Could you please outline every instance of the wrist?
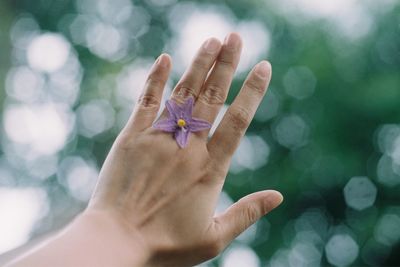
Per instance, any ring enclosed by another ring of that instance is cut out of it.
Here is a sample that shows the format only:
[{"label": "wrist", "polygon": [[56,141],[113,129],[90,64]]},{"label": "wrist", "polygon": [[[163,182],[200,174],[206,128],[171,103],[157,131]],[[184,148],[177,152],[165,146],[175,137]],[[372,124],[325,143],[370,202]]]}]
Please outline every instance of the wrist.
[{"label": "wrist", "polygon": [[80,242],[85,242],[87,246],[91,246],[95,257],[101,256],[101,265],[108,266],[145,266],[150,256],[150,251],[147,246],[139,231],[126,223],[115,214],[101,211],[91,210],[87,210],[80,214],[76,219],[65,231],[73,231],[77,233],[77,235],[82,234]]},{"label": "wrist", "polygon": [[117,218],[102,212],[87,210],[81,214],[69,225],[55,236],[25,254],[7,265],[11,267],[28,266],[126,266],[139,267],[146,266],[150,254],[140,236],[134,229],[127,229],[123,225]]}]

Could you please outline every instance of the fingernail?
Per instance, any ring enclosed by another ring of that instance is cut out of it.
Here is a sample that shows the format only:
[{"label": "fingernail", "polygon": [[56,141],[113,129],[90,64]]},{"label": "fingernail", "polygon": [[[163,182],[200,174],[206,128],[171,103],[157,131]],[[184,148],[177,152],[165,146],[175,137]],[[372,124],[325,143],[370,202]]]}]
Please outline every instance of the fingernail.
[{"label": "fingernail", "polygon": [[238,47],[240,43],[240,39],[238,35],[234,33],[231,33],[227,36],[226,37],[224,41],[224,44],[228,47],[232,49],[234,49]]},{"label": "fingernail", "polygon": [[161,54],[157,60],[157,64],[162,67],[167,67],[168,65],[168,61],[166,57],[168,57],[164,54],[162,54],[162,56]]},{"label": "fingernail", "polygon": [[219,47],[219,43],[216,39],[212,38],[208,39],[204,45],[204,48],[206,52],[211,54],[215,53],[218,49]]},{"label": "fingernail", "polygon": [[265,78],[268,76],[270,68],[270,64],[266,61],[261,61],[257,66],[255,70],[255,73],[259,76],[264,79]]}]

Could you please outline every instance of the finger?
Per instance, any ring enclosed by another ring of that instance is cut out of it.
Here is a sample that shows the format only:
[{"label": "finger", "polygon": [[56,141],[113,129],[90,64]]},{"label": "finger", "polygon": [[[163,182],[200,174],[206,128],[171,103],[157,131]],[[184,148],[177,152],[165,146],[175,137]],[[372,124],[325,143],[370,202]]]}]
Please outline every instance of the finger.
[{"label": "finger", "polygon": [[167,82],[171,67],[171,57],[167,54],[161,54],[158,58],[153,65],[151,69],[148,77],[145,84],[143,91],[136,104],[135,109],[130,118],[128,122],[126,127],[132,130],[139,131],[143,130],[151,126],[155,119],[159,110],[163,92],[166,82]]},{"label": "finger", "polygon": [[217,236],[226,244],[230,243],[235,238],[263,216],[281,204],[283,197],[278,191],[270,190],[265,190],[248,195],[241,199],[230,207],[222,214],[214,218],[214,222],[216,223]]},{"label": "finger", "polygon": [[[225,40],[215,64],[202,89],[198,97],[194,110],[194,115],[211,123],[214,121],[219,111],[226,99],[232,80],[234,74],[238,65],[242,46],[242,42],[238,33],[230,33],[225,39]],[[204,131],[199,134],[206,136],[207,137],[209,131]]]},{"label": "finger", "polygon": [[224,163],[229,162],[231,157],[239,144],[239,143],[251,121],[266,91],[271,75],[271,65],[266,61],[262,61],[255,66],[246,79],[241,90],[230,107],[229,107],[217,129],[207,145],[210,155],[219,162]]},{"label": "finger", "polygon": [[219,40],[215,38],[211,38],[204,42],[194,58],[189,68],[182,77],[178,83],[173,91],[172,96],[177,101],[181,102],[189,96],[191,96],[196,99],[201,89],[209,71],[214,63],[217,57],[221,47],[221,44]]}]

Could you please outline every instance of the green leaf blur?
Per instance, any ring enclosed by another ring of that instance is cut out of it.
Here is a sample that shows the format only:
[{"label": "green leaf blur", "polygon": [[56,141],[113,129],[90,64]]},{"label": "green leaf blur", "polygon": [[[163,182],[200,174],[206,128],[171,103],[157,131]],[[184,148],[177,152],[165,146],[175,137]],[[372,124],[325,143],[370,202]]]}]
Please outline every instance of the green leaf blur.
[{"label": "green leaf blur", "polygon": [[219,212],[246,194],[268,188],[279,190],[286,198],[281,206],[242,234],[221,256],[200,266],[296,266],[400,266],[400,5],[398,1],[333,1],[301,0],[201,1],[153,0],[141,1],[119,0],[69,0],[9,1],[0,2],[0,106],[1,110],[0,185],[0,253],[5,253],[31,240],[60,228],[85,207],[100,168],[114,140],[132,110],[153,60],[163,51],[172,55],[174,68],[165,96],[169,93],[190,61],[195,50],[206,37],[215,36],[221,39],[230,31],[238,31],[244,38],[244,53],[227,101],[231,103],[252,66],[262,59],[269,59],[273,68],[273,76],[269,90],[235,156],[218,207]]}]

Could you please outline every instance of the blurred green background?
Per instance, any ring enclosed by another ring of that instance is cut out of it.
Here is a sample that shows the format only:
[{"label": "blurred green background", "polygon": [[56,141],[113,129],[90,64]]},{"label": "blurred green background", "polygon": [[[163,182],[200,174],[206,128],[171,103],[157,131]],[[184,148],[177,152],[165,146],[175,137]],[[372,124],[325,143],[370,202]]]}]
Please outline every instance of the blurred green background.
[{"label": "blurred green background", "polygon": [[198,1],[156,0],[139,1],[123,0],[17,0],[0,2],[0,108],[1,112],[0,189],[0,263],[18,251],[17,247],[27,244],[59,229],[85,207],[97,178],[98,172],[113,141],[130,114],[153,60],[162,52],[172,54],[174,69],[165,94],[170,92],[203,40],[212,35],[221,39],[232,30],[241,33],[244,43],[242,58],[224,111],[238,91],[248,71],[259,60],[268,59],[273,65],[273,76],[270,88],[234,158],[218,207],[218,213],[244,195],[254,191],[269,188],[280,190],[286,198],[283,205],[242,234],[222,255],[202,266],[246,267],[327,266],[400,266],[400,2],[395,0],[338,0],[334,1],[300,0],[263,1],[255,0]]}]

